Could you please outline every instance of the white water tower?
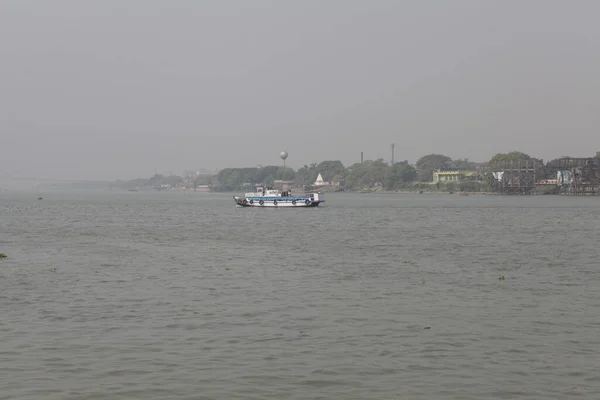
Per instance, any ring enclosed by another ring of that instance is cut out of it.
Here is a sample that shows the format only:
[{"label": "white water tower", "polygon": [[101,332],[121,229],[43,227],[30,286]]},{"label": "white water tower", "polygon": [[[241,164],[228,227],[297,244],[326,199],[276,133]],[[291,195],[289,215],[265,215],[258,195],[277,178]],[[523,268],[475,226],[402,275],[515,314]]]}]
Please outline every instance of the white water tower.
[{"label": "white water tower", "polygon": [[288,156],[288,153],[286,151],[282,151],[280,154],[280,158],[282,159],[284,164],[284,169],[286,166],[286,160]]}]

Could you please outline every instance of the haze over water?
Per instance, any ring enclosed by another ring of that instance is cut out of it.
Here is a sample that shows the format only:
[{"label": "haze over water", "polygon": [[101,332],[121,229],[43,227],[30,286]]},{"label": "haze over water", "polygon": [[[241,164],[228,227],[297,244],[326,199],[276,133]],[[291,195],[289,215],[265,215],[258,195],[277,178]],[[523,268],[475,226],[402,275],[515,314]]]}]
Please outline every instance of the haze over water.
[{"label": "haze over water", "polygon": [[229,194],[173,193],[46,192],[39,202],[35,193],[0,193],[0,251],[10,257],[0,261],[0,399],[89,399],[98,398],[191,399],[391,399],[539,399],[600,399],[599,330],[600,303],[597,238],[600,204],[597,198],[570,198],[554,196],[506,197],[431,195],[328,194],[326,206],[307,210],[236,209]]}]

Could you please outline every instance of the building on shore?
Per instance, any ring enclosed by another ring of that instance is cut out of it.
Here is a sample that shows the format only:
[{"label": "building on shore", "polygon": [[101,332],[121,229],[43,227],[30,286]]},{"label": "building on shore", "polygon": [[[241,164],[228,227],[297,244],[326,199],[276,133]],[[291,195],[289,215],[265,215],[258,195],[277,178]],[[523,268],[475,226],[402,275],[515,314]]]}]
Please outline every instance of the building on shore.
[{"label": "building on shore", "polygon": [[476,171],[463,170],[451,168],[441,168],[433,171],[433,183],[437,183],[456,182],[467,180],[477,180],[478,172]]},{"label": "building on shore", "polygon": [[317,178],[313,184],[313,186],[318,187],[323,186],[327,186],[331,184],[329,183],[324,181],[323,177],[322,177],[321,173],[319,173]]},{"label": "building on shore", "polygon": [[200,192],[209,192],[211,190],[211,186],[209,185],[198,185],[195,191]]},{"label": "building on shore", "polygon": [[552,175],[556,174],[556,193],[570,195],[600,195],[600,159],[596,158],[578,158],[564,157],[547,163],[546,168]]}]

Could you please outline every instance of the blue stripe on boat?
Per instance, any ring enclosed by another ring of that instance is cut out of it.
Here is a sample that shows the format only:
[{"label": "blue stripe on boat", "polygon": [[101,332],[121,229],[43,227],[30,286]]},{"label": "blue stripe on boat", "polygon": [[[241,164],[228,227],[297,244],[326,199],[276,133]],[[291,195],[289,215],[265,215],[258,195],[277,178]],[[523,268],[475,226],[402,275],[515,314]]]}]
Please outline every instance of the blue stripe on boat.
[{"label": "blue stripe on boat", "polygon": [[[282,201],[293,201],[291,200],[301,201],[310,200],[310,198],[306,197],[255,197],[247,197],[248,200],[261,201],[259,200],[268,201],[275,201],[273,200]],[[319,200],[317,201],[321,201],[323,200]]]}]

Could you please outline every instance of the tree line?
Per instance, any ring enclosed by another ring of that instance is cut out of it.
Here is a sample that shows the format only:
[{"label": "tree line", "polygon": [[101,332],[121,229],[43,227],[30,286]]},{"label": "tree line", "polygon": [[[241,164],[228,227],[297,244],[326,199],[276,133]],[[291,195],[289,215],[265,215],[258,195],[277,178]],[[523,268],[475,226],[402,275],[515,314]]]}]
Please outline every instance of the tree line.
[{"label": "tree line", "polygon": [[382,159],[372,160],[367,160],[361,163],[356,163],[346,167],[340,160],[328,160],[317,163],[307,164],[295,171],[290,168],[274,166],[268,166],[260,168],[227,168],[220,171],[214,178],[212,183],[215,190],[222,191],[241,190],[245,185],[264,184],[268,186],[273,186],[276,180],[292,181],[299,186],[312,186],[320,173],[324,181],[346,190],[360,190],[377,188],[387,190],[399,190],[412,186],[416,183],[427,183],[423,188],[430,186],[434,170],[441,168],[457,168],[467,170],[475,169],[477,164],[466,159],[453,160],[445,155],[431,154],[420,159],[414,166],[405,161],[397,162],[391,165]]},{"label": "tree line", "polygon": [[[343,190],[434,190],[457,191],[489,191],[492,184],[489,171],[484,167],[488,164],[526,160],[532,161],[536,167],[536,178],[541,179],[553,178],[552,169],[547,166],[556,160],[545,163],[542,159],[534,158],[524,152],[515,151],[507,153],[498,153],[485,163],[478,163],[465,159],[454,159],[441,154],[431,154],[421,157],[413,166],[406,161],[397,162],[392,165],[382,159],[370,160],[346,166],[339,160],[330,160],[305,165],[297,170],[281,166],[270,166],[246,168],[226,168],[213,175],[205,175],[194,177],[165,176],[158,174],[148,179],[139,179],[128,181],[117,181],[116,186],[126,188],[138,186],[158,188],[163,185],[175,186],[210,185],[214,191],[236,191],[248,189],[248,185],[262,184],[273,187],[276,180],[291,181],[298,186],[312,186],[320,173],[324,181],[336,186]],[[456,169],[476,172],[474,177],[463,181],[432,184],[434,171],[443,168]],[[595,157],[600,159],[600,152]]]}]

